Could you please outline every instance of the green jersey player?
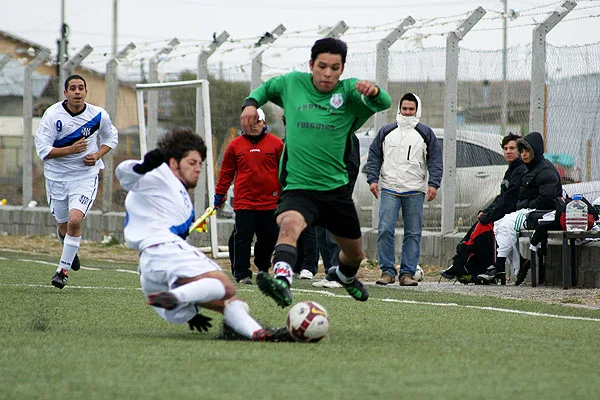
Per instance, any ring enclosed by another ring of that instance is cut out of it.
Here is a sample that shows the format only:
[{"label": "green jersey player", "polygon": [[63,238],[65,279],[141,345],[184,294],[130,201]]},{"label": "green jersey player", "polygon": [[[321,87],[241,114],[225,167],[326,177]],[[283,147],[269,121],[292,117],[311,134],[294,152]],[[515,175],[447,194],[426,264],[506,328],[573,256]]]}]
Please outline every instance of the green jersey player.
[{"label": "green jersey player", "polygon": [[262,292],[271,297],[282,307],[290,305],[292,301],[290,287],[293,277],[292,267],[297,257],[296,245],[299,235],[307,225],[318,225],[330,230],[341,250],[339,267],[329,271],[329,278],[342,284],[351,296],[360,301],[368,300],[368,291],[355,275],[364,256],[361,241],[360,225],[348,185],[346,162],[353,145],[351,136],[370,116],[391,106],[390,96],[371,82],[352,78],[340,80],[346,60],[347,45],[339,39],[325,38],[316,41],[311,50],[309,65],[311,73],[293,72],[270,79],[252,92],[245,100],[241,117],[242,128],[246,131],[258,121],[257,108],[269,101],[283,107],[286,120],[286,137],[284,150],[280,164],[280,177],[282,192],[276,214],[280,231],[274,255],[274,278],[261,271],[257,276],[257,283]]}]

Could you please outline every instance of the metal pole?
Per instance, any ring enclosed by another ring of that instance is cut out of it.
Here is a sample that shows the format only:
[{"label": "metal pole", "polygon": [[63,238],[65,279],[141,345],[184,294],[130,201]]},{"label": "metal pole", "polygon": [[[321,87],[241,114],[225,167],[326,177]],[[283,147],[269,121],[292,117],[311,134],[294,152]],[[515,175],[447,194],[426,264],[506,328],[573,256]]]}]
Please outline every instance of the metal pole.
[{"label": "metal pole", "polygon": [[[209,77],[208,68],[208,59],[230,36],[227,31],[223,31],[218,37],[215,37],[206,50],[202,51],[198,58],[198,62],[197,79],[208,81]],[[201,87],[196,89],[196,132],[205,140],[207,147],[212,147],[212,142],[207,142],[207,134],[212,137],[212,133],[206,133],[206,127],[205,120],[210,117],[210,108],[206,115],[203,100],[202,91],[207,84]],[[202,169],[197,187],[194,191],[194,208],[197,210],[204,210],[206,206],[207,178],[209,162],[212,167],[213,158],[207,156],[206,165],[208,167]],[[209,187],[209,193],[211,188]]]},{"label": "metal pole", "polygon": [[12,55],[9,53],[5,54],[4,55],[0,60],[0,70],[2,70],[7,63],[12,59]]},{"label": "metal pole", "polygon": [[546,70],[546,39],[547,33],[555,27],[577,4],[575,1],[566,1],[543,22],[533,29],[532,48],[532,66],[530,96],[530,107],[529,132],[535,131],[544,133],[545,90]]},{"label": "metal pole", "polygon": [[118,41],[118,0],[113,0],[113,21],[112,42],[112,53],[113,57],[117,55]]},{"label": "metal pole", "polygon": [[65,78],[63,71],[63,66],[66,60],[66,37],[67,31],[65,21],[65,0],[61,0],[61,20],[59,32],[59,38],[58,61],[58,99],[60,102],[63,98],[63,91],[60,89],[64,86]]},{"label": "metal pole", "polygon": [[22,185],[23,197],[22,195],[23,206],[26,206],[32,199],[33,173],[33,160],[32,155],[33,151],[32,130],[33,106],[33,71],[42,64],[50,59],[50,51],[44,48],[26,67],[24,73],[23,113],[23,122],[24,126],[23,131],[23,166]]},{"label": "metal pole", "polygon": [[[412,25],[416,22],[410,15],[398,25],[390,34],[377,44],[376,53],[376,75],[375,82],[380,88],[386,91],[388,90],[389,70],[389,49],[408,29]],[[379,130],[387,121],[388,116],[386,111],[375,113],[374,120],[374,134],[376,134]],[[371,211],[372,215],[371,224],[372,228],[376,229],[379,221],[379,201],[373,197],[372,200],[372,207]]]},{"label": "metal pole", "polygon": [[[152,149],[155,147],[157,141],[158,119],[158,91],[150,91],[148,94],[148,116],[147,139],[147,148]],[[158,83],[158,65],[162,58],[171,52],[180,42],[177,38],[173,38],[170,42],[153,57],[149,62],[149,83]]]},{"label": "metal pole", "polygon": [[[105,90],[105,108],[110,117],[113,124],[117,127],[118,111],[118,95],[119,91],[118,66],[119,62],[127,56],[130,51],[136,48],[135,43],[129,43],[122,51],[114,55],[112,59],[108,62],[106,67]],[[106,212],[110,210],[112,205],[114,168],[113,167],[113,153],[109,152],[102,158],[105,166],[102,177],[102,210]]]},{"label": "metal pole", "polygon": [[446,48],[446,72],[445,77],[446,85],[445,89],[444,116],[443,158],[444,168],[444,176],[442,182],[442,206],[441,233],[444,234],[452,232],[454,228],[455,208],[456,160],[457,117],[458,101],[458,73],[459,51],[459,42],[485,14],[486,12],[482,7],[478,7],[455,31],[449,33],[447,37]]},{"label": "metal pole", "polygon": [[[255,56],[252,60],[251,81],[251,90],[256,89],[262,82],[261,75],[262,77],[262,54],[267,49],[261,49]],[[258,48],[262,46],[266,46],[271,44],[286,31],[286,27],[280,23],[272,32],[267,32],[255,43],[254,47]]]},{"label": "metal pole", "polygon": [[334,38],[338,38],[346,32],[349,28],[345,22],[343,21],[339,21],[336,25],[323,36],[325,38],[329,37]]},{"label": "metal pole", "polygon": [[507,31],[508,11],[508,7],[507,0],[503,0],[504,7],[503,18],[503,41],[502,48],[503,46],[502,59],[502,89],[501,112],[501,135],[504,136],[506,135],[508,119],[508,97],[507,74]]}]

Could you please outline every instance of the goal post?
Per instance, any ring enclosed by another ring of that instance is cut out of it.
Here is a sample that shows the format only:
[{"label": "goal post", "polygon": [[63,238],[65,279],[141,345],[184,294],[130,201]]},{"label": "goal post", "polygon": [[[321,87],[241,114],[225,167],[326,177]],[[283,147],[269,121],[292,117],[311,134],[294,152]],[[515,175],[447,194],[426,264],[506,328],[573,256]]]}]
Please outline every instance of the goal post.
[{"label": "goal post", "polygon": [[[136,84],[136,94],[140,153],[142,158],[149,148],[153,148],[156,144],[157,131],[148,136],[145,114],[144,92],[188,88],[196,88],[196,101],[195,132],[204,132],[203,138],[207,147],[206,164],[200,179],[200,184],[196,187],[194,199],[194,208],[199,216],[204,210],[207,190],[209,202],[214,196],[214,190],[215,184],[213,158],[213,147],[209,91],[209,83],[207,79],[196,80],[140,84]],[[218,242],[217,221],[215,217],[209,219],[210,227],[210,249],[201,249],[205,251],[211,251],[213,258],[222,258],[228,256],[228,252],[220,252]]]}]

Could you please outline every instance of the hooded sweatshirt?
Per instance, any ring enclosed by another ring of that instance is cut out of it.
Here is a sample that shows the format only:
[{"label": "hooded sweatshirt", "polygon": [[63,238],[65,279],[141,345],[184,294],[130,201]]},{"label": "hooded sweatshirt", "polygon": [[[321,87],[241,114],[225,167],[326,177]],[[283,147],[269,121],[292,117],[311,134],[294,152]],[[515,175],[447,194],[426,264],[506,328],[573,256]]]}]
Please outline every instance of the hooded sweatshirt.
[{"label": "hooded sweatshirt", "polygon": [[387,190],[401,194],[419,192],[426,193],[428,185],[438,189],[441,183],[443,168],[443,162],[442,149],[432,129],[419,122],[422,111],[421,99],[415,95],[417,102],[417,111],[415,116],[408,117],[401,115],[399,103],[396,121],[381,128],[370,146],[366,168],[368,184],[377,182],[381,190]]},{"label": "hooded sweatshirt", "polygon": [[554,165],[544,157],[544,145],[542,135],[538,132],[533,132],[521,139],[517,140],[518,149],[525,148],[529,151],[532,158],[531,162],[525,163],[527,170],[521,181],[521,187],[519,193],[519,199],[517,203],[517,209],[525,208],[543,210],[556,210],[556,199],[562,195],[562,187],[559,174]]}]

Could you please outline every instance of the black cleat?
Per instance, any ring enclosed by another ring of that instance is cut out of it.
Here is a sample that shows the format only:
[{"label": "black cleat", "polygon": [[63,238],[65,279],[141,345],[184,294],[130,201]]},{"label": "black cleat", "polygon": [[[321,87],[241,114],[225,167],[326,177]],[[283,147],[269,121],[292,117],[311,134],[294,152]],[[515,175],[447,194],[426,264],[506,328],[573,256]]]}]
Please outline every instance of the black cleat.
[{"label": "black cleat", "polygon": [[147,303],[152,306],[166,309],[171,310],[175,308],[180,303],[173,293],[169,292],[157,292],[159,293],[149,294]]},{"label": "black cleat", "polygon": [[522,262],[521,266],[517,275],[517,278],[515,282],[515,286],[518,286],[524,282],[531,267],[531,261],[529,260],[524,261],[526,262]]},{"label": "black cleat", "polygon": [[493,265],[489,267],[488,267],[485,273],[478,275],[477,278],[483,282],[488,282],[505,279],[505,271],[498,271],[494,265]]},{"label": "black cleat", "polygon": [[289,282],[284,278],[274,278],[265,272],[259,272],[256,277],[256,283],[263,294],[272,298],[277,304],[283,308],[292,304],[292,297]]},{"label": "black cleat", "polygon": [[[225,323],[223,323],[223,328],[218,337],[219,340],[238,341],[246,341],[251,340],[246,337],[234,331],[230,326]],[[255,332],[255,333],[260,331],[260,330]]]},{"label": "black cleat", "polygon": [[263,328],[254,332],[252,337],[252,341],[273,342],[296,342],[289,333],[286,327],[282,327],[280,328]]},{"label": "black cleat", "polygon": [[327,275],[327,280],[335,281],[341,284],[346,290],[350,296],[359,301],[367,301],[369,296],[368,292],[366,288],[363,283],[359,281],[356,276],[350,283],[345,283],[341,281],[337,274],[336,269],[330,268]]},{"label": "black cleat", "polygon": [[78,271],[79,270],[81,265],[80,266],[80,261],[78,255],[76,254],[73,260],[71,265],[71,269],[74,271]]},{"label": "black cleat", "polygon": [[449,280],[456,279],[464,275],[468,274],[468,271],[463,267],[458,267],[453,264],[445,270],[442,270],[439,272],[441,276]]},{"label": "black cleat", "polygon": [[62,289],[67,283],[68,279],[67,272],[65,269],[61,269],[61,270],[56,272],[51,281],[51,284],[55,287]]}]

